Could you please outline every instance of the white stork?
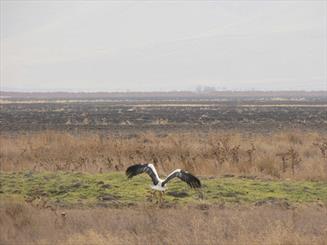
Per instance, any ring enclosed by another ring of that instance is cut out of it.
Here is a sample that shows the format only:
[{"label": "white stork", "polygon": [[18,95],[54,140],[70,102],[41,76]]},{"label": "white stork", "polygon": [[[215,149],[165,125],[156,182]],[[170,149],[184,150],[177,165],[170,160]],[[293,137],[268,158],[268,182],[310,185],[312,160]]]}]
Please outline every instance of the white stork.
[{"label": "white stork", "polygon": [[126,173],[127,177],[130,178],[142,173],[147,173],[151,178],[153,183],[150,187],[155,191],[159,191],[160,195],[160,203],[162,199],[162,195],[165,191],[167,189],[166,184],[172,179],[176,177],[177,177],[188,184],[191,188],[199,188],[201,187],[201,183],[199,179],[186,171],[179,169],[177,169],[170,173],[165,179],[161,179],[158,174],[153,164],[136,164],[127,168]]}]

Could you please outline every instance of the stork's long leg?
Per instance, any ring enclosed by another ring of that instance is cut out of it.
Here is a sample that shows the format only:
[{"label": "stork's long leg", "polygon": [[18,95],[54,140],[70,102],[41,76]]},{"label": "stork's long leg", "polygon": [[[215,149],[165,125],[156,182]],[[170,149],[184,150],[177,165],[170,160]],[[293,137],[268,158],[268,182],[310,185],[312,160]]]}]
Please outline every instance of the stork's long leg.
[{"label": "stork's long leg", "polygon": [[163,193],[164,192],[160,191],[159,201],[159,205],[163,204],[162,203],[163,197]]},{"label": "stork's long leg", "polygon": [[155,198],[155,203],[158,203],[158,194],[156,190],[154,190],[154,198],[155,196],[154,200]]},{"label": "stork's long leg", "polygon": [[160,204],[160,191],[157,191],[156,194],[156,202],[159,206]]},{"label": "stork's long leg", "polygon": [[153,202],[156,198],[156,191],[154,190],[152,190],[151,202]]},{"label": "stork's long leg", "polygon": [[153,190],[151,190],[151,199],[152,201],[155,195],[155,191]]},{"label": "stork's long leg", "polygon": [[150,191],[149,189],[148,198],[147,200],[151,201],[149,202],[153,202],[153,201],[155,198],[155,190],[151,189]]},{"label": "stork's long leg", "polygon": [[161,205],[161,204],[163,200],[163,196],[164,192],[160,191],[153,190],[151,193],[152,194],[152,198],[151,201],[153,201],[154,200],[156,204]]}]

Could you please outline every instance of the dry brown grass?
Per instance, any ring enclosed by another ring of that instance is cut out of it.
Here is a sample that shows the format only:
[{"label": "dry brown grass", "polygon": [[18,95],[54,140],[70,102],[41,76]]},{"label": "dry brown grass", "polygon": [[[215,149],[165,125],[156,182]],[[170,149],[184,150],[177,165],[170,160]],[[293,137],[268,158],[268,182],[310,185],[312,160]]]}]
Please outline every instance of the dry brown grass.
[{"label": "dry brown grass", "polygon": [[106,135],[93,133],[87,133],[79,135],[53,131],[46,131],[38,133],[21,135],[0,135],[0,171],[42,170],[53,171],[61,170],[68,171],[84,171],[95,172],[119,170],[123,170],[130,164],[140,162],[153,162],[163,173],[175,168],[183,168],[201,175],[210,176],[228,174],[269,176],[278,178],[311,179],[327,180],[327,160],[326,156],[327,134],[312,132],[304,132],[296,131],[275,133],[270,135],[212,132],[206,135],[200,132],[186,133],[173,133],[162,135],[158,135],[151,132],[129,136]]},{"label": "dry brown grass", "polygon": [[325,207],[315,206],[304,206],[293,209],[284,209],[280,207],[242,207],[227,208],[214,206],[203,208],[193,206],[164,209],[156,209],[143,206],[121,209],[107,209],[103,208],[64,210],[66,215],[56,214],[49,210],[43,210],[37,209],[27,204],[12,201],[10,202],[1,202],[0,211],[0,229],[1,235],[0,244],[65,244],[69,245],[84,244],[204,244],[326,244],[327,239],[327,212]]}]

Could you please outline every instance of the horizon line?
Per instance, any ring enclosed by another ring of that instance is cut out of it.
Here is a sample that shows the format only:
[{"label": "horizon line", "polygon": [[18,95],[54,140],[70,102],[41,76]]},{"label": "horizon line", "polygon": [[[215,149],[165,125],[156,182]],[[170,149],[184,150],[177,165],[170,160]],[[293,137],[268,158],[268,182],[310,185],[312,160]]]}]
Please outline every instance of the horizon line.
[{"label": "horizon line", "polygon": [[204,93],[227,92],[327,92],[327,88],[325,89],[311,89],[313,90],[305,89],[281,89],[277,90],[271,89],[273,90],[265,89],[225,89],[205,90],[201,91],[191,90],[154,90],[150,91],[142,90],[131,90],[101,91],[95,91],[73,90],[74,91],[66,90],[58,90],[48,91],[26,90],[21,90],[1,89],[0,87],[0,93],[4,92],[7,93],[77,93],[131,93],[187,93]]}]

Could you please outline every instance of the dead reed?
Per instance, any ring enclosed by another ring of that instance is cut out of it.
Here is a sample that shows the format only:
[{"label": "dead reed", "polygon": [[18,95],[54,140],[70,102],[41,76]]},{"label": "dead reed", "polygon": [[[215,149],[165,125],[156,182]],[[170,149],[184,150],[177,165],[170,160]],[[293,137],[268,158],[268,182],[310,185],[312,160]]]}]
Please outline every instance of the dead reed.
[{"label": "dead reed", "polygon": [[280,207],[263,206],[259,207],[202,207],[193,206],[164,209],[155,209],[142,206],[138,206],[133,208],[115,209],[96,208],[92,209],[79,209],[61,210],[61,214],[66,214],[59,216],[47,209],[39,209],[30,205],[13,201],[9,202],[2,201],[0,205],[0,244],[62,244],[66,245],[85,244],[193,244],[315,244],[326,244],[327,230],[327,213],[325,208],[317,205],[304,206],[293,209],[287,209]]},{"label": "dead reed", "polygon": [[213,132],[206,134],[200,132],[159,134],[148,132],[127,136],[108,135],[92,133],[86,133],[79,135],[74,135],[69,133],[52,131],[36,132],[23,135],[0,135],[0,171],[21,171],[25,170],[44,171],[86,171],[91,172],[114,171],[122,171],[130,164],[140,162],[153,162],[162,172],[168,172],[174,168],[182,168],[196,172],[200,175],[213,176],[228,174],[266,176],[276,178],[284,178],[318,180],[327,180],[327,160],[326,155],[327,135],[315,132],[303,132],[297,131],[276,133],[269,135]]}]

